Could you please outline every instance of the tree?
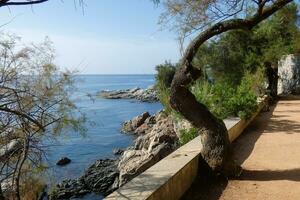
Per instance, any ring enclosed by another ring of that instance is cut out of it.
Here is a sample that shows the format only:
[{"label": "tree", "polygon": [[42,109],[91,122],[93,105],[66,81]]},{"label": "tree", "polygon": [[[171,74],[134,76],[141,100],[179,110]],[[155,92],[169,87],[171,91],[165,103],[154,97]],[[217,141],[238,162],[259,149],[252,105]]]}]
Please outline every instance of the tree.
[{"label": "tree", "polygon": [[254,73],[258,70],[264,70],[268,76],[269,82],[269,90],[271,95],[275,97],[277,94],[276,85],[277,87],[277,74],[276,70],[278,61],[283,55],[296,53],[298,51],[297,40],[299,38],[300,30],[297,24],[297,20],[299,19],[297,6],[295,3],[291,3],[257,26],[252,30],[235,30],[229,31],[221,35],[217,38],[207,42],[200,47],[194,59],[196,61],[194,66],[202,66],[202,71],[205,65],[210,71],[212,77],[216,80],[223,80],[230,83],[234,86],[238,85],[246,72]]},{"label": "tree", "polygon": [[187,47],[181,60],[180,67],[177,71],[172,82],[171,88],[170,103],[173,108],[179,112],[197,128],[199,132],[203,146],[202,155],[204,159],[214,172],[222,174],[226,176],[234,176],[241,174],[241,168],[233,161],[227,130],[223,122],[214,116],[202,103],[197,101],[195,97],[189,89],[190,84],[199,78],[203,74],[201,69],[195,67],[193,63],[197,51],[204,43],[212,38],[230,30],[251,30],[261,22],[269,17],[292,1],[293,0],[244,0],[222,1],[208,0],[208,1],[176,0],[167,0],[163,2],[166,7],[166,12],[162,14],[162,21],[173,22],[173,28],[179,32],[182,39],[201,30],[202,32],[195,37]]},{"label": "tree", "polygon": [[26,177],[32,175],[32,167],[40,169],[45,148],[44,140],[53,140],[56,136],[60,134],[63,128],[72,128],[78,131],[84,131],[83,124],[85,117],[76,111],[76,107],[72,101],[70,95],[74,90],[71,72],[61,72],[54,62],[55,54],[51,43],[47,38],[42,44],[24,46],[20,45],[19,38],[13,35],[6,35],[2,34],[0,42],[0,130],[0,183],[2,183],[5,179],[12,189],[12,198],[17,200],[21,199],[21,187]]}]

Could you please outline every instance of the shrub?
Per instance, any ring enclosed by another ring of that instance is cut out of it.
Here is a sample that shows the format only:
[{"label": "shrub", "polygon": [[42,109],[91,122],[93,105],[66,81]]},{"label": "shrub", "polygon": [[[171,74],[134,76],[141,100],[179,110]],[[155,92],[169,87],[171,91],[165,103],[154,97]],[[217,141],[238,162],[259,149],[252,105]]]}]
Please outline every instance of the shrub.
[{"label": "shrub", "polygon": [[263,78],[262,71],[258,71],[254,74],[246,73],[244,77],[241,79],[241,83],[237,86],[232,85],[227,81],[221,81],[211,84],[203,80],[198,82],[192,87],[192,91],[198,100],[208,107],[208,108],[217,118],[224,119],[231,116],[237,116],[243,119],[246,119],[250,117],[252,113],[256,111],[257,107],[257,99],[258,95],[263,92]]},{"label": "shrub", "polygon": [[159,87],[164,86],[162,87],[169,88],[171,85],[171,83],[175,74],[176,68],[177,65],[175,65],[167,61],[166,60],[164,64],[157,65],[156,68],[157,73],[156,76],[156,85]]},{"label": "shrub", "polygon": [[255,81],[254,77],[249,74],[246,74],[242,80],[240,85],[236,88],[236,93],[230,100],[231,105],[229,106],[232,108],[233,112],[236,116],[238,116],[243,119],[247,119],[251,117],[251,116],[257,109],[257,94],[255,94],[255,90],[254,85]]},{"label": "shrub", "polygon": [[228,83],[224,82],[217,82],[213,84],[211,84],[205,81],[200,81],[196,83],[192,89],[192,91],[196,97],[198,101],[202,103],[207,106],[210,111],[217,117],[221,119],[223,119],[231,115],[234,115],[231,110],[232,109],[228,109],[228,99],[229,99],[233,96],[235,91],[234,90]]},{"label": "shrub", "polygon": [[193,139],[198,136],[198,132],[196,128],[191,128],[188,130],[184,130],[186,129],[180,130],[180,135],[179,142],[181,146],[187,143]]},{"label": "shrub", "polygon": [[25,200],[38,200],[40,195],[44,190],[46,186],[45,184],[40,178],[32,176],[33,177],[27,177],[26,182],[25,180],[21,187],[22,191],[22,199]]},{"label": "shrub", "polygon": [[[224,78],[217,80],[213,83],[210,82],[204,79],[201,79],[191,86],[191,90],[195,96],[197,100],[207,106],[210,111],[217,117],[221,119],[234,116],[244,119],[251,117],[252,113],[256,111],[257,107],[257,98],[259,95],[264,93],[264,74],[263,70],[259,68],[255,73],[245,72],[243,77],[242,77],[239,85],[235,85],[234,82],[229,79]],[[173,114],[178,115],[171,107],[169,102],[170,94],[170,86],[177,66],[167,62],[164,64],[156,66],[157,73],[156,78],[156,88],[158,91],[158,96],[167,114]]]},{"label": "shrub", "polygon": [[170,89],[162,86],[158,89],[158,97],[160,102],[163,106],[166,113],[169,114],[173,111],[171,106],[169,102],[170,96]]},{"label": "shrub", "polygon": [[176,68],[177,65],[174,65],[169,62],[166,61],[165,63],[157,66],[156,67],[157,74],[156,75],[156,81],[155,88],[157,89],[158,93],[158,97],[161,103],[164,107],[166,113],[169,114],[172,112],[172,109],[169,103],[169,96],[171,83],[175,74]]}]

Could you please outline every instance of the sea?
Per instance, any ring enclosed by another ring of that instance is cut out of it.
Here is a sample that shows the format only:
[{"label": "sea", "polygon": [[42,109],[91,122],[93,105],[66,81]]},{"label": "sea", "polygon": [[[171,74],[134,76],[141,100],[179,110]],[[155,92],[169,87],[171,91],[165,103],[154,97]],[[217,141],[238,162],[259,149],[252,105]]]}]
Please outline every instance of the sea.
[{"label": "sea", "polygon": [[[72,94],[72,98],[77,106],[86,116],[87,121],[85,124],[87,130],[84,135],[76,132],[72,132],[65,135],[60,136],[55,143],[49,146],[47,152],[48,173],[48,178],[52,183],[56,183],[66,179],[71,179],[80,177],[89,166],[99,159],[114,158],[113,151],[114,148],[125,148],[132,144],[134,137],[120,132],[121,126],[123,122],[132,118],[146,111],[153,114],[162,109],[161,103],[146,103],[131,99],[104,99],[96,95],[100,90],[116,90],[133,88],[138,87],[143,88],[147,88],[155,83],[155,79],[154,75],[77,75],[75,78],[75,85],[78,89]],[[57,166],[56,163],[61,157],[67,157],[71,159],[71,163],[65,166]],[[102,199],[102,195],[91,194],[81,198],[91,200],[98,199]]]}]

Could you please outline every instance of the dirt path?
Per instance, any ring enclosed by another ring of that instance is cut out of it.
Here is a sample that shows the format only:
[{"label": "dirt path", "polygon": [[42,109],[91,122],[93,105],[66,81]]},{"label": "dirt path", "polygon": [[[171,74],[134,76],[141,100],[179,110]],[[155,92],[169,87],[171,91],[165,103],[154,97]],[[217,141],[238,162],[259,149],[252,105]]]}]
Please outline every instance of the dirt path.
[{"label": "dirt path", "polygon": [[234,142],[235,159],[242,165],[244,171],[239,180],[217,180],[211,181],[205,180],[197,181],[183,199],[229,200],[300,200],[300,98],[292,100],[280,100],[275,107],[272,108],[270,112],[263,113],[252,123],[238,140]]}]

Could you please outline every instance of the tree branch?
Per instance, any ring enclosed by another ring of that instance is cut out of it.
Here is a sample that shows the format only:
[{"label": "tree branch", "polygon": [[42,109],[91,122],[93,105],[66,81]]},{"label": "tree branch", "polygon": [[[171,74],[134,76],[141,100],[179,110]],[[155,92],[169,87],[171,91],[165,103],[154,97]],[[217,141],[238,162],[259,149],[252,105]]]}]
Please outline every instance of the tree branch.
[{"label": "tree branch", "polygon": [[252,17],[248,19],[232,19],[217,23],[215,25],[203,32],[194,39],[188,47],[185,54],[183,58],[183,61],[189,61],[191,62],[196,53],[198,48],[206,41],[215,36],[227,31],[237,29],[251,29],[259,23],[264,20],[283,7],[287,4],[293,1],[294,0],[277,0],[277,1],[273,3],[273,5],[264,9],[260,12],[258,12]]},{"label": "tree branch", "polygon": [[0,111],[8,112],[14,114],[25,118],[37,125],[42,131],[45,131],[45,127],[39,122],[30,116],[26,114],[19,111],[10,109],[7,107],[0,107]]},{"label": "tree branch", "polygon": [[18,2],[7,0],[0,0],[0,7],[14,5],[30,5],[43,3],[49,1],[47,0],[34,0],[24,1]]}]

